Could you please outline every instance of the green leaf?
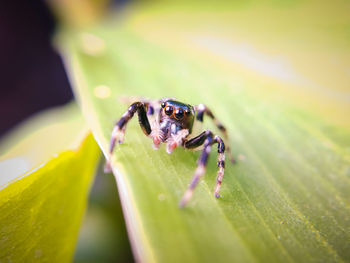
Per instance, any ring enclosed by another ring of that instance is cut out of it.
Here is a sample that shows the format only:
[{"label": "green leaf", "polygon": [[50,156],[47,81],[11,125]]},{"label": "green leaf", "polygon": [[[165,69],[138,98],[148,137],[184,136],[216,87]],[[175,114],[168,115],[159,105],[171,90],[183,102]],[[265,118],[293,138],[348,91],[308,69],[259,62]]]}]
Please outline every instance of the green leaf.
[{"label": "green leaf", "polygon": [[[308,31],[300,31],[298,20],[293,28],[294,16],[303,17],[309,9],[307,4],[297,6],[289,17],[287,8],[281,18],[273,11],[260,6],[250,10],[229,8],[208,12],[193,8],[173,9],[162,6],[151,9],[135,8],[126,21],[112,20],[85,31],[62,35],[60,41],[81,107],[102,150],[107,153],[113,124],[128,107],[119,99],[123,96],[142,96],[154,98],[172,96],[191,104],[206,103],[227,127],[231,139],[229,143],[239,160],[236,165],[227,164],[220,199],[215,199],[213,195],[217,167],[214,149],[208,164],[206,176],[198,186],[187,209],[178,209],[178,202],[191,180],[199,153],[178,149],[171,155],[166,154],[163,146],[158,152],[152,149],[150,140],[144,136],[135,119],[128,125],[125,142],[114,150],[113,167],[135,256],[138,260],[146,262],[275,262],[324,262],[347,261],[350,257],[348,246],[350,237],[349,150],[349,120],[337,115],[344,110],[346,92],[330,86],[334,76],[325,76],[330,69],[320,62],[330,55],[323,52],[327,44],[309,40]],[[348,55],[349,43],[344,41],[347,32],[341,29],[329,45],[339,46],[339,53],[333,54],[345,70],[347,63],[341,55]],[[259,30],[251,28],[251,20],[257,24],[268,25],[267,36],[259,36]],[[282,46],[288,40],[292,41],[295,36],[301,39],[300,55],[292,45]],[[284,37],[268,45],[271,32],[282,32]],[[321,39],[325,39],[333,34],[317,27]],[[305,53],[312,50],[315,61],[304,60],[303,56],[312,59]],[[282,25],[292,30],[291,36],[283,34]],[[338,73],[344,83],[350,84],[346,74]],[[317,11],[313,21],[321,21],[322,12]],[[283,55],[282,62],[276,58],[276,47]],[[207,120],[204,128],[216,128]],[[302,63],[315,66],[313,72]]]},{"label": "green leaf", "polygon": [[[81,125],[83,121],[75,107],[71,106],[67,108],[53,111],[41,115],[22,127],[7,139],[15,141],[27,132],[29,137],[17,142],[17,146],[7,151],[8,156],[14,155],[13,159],[7,159],[0,162],[1,171],[0,198],[0,262],[66,262],[72,259],[82,216],[85,210],[88,192],[94,173],[95,167],[99,154],[99,150],[91,134],[87,135],[86,128]],[[19,176],[18,175],[25,167],[29,167],[38,162],[41,157],[45,159],[43,163]],[[65,136],[67,129],[75,135],[69,135],[70,139],[65,138],[57,138],[56,136]],[[54,157],[50,157],[49,153],[58,149],[62,149]],[[45,149],[48,156],[44,156],[43,149],[36,151],[36,147]],[[52,127],[48,124],[56,121],[56,126]],[[17,170],[12,166],[25,166]],[[19,145],[23,147],[21,152]],[[60,144],[65,141],[65,145]]]}]

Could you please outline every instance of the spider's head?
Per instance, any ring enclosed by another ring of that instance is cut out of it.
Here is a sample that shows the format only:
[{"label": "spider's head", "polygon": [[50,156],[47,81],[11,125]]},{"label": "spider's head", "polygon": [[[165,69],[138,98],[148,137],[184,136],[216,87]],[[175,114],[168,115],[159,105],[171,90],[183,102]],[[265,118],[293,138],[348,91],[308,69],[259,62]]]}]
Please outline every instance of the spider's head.
[{"label": "spider's head", "polygon": [[194,109],[191,105],[182,103],[174,100],[166,100],[161,103],[161,118],[170,120],[175,123],[179,125],[182,129],[187,129],[191,132],[194,120]]}]

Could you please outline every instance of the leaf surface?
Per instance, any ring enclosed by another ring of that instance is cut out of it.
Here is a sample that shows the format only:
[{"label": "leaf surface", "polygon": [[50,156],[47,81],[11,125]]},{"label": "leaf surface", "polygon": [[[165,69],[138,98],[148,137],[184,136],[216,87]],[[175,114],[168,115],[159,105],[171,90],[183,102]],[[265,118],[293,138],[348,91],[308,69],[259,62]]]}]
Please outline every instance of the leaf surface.
[{"label": "leaf surface", "polygon": [[[128,126],[124,143],[116,147],[113,158],[113,166],[131,241],[136,258],[144,262],[299,262],[317,262],[348,261],[350,256],[348,246],[350,238],[349,151],[349,120],[338,115],[347,105],[342,95],[349,96],[349,92],[330,85],[333,75],[326,78],[327,67],[321,64],[317,69],[319,78],[306,67],[296,67],[305,63],[302,54],[297,55],[293,46],[282,47],[282,43],[296,36],[302,40],[300,50],[313,52],[326,59],[329,54],[321,53],[327,43],[308,45],[309,35],[290,23],[294,16],[307,14],[310,7],[309,3],[293,6],[291,15],[279,17],[274,10],[259,6],[249,9],[233,7],[209,10],[183,6],[170,8],[161,4],[148,7],[139,6],[130,10],[128,18],[121,23],[118,19],[108,21],[96,27],[61,36],[61,45],[72,80],[83,111],[102,150],[106,153],[113,125],[129,106],[121,101],[122,96],[141,96],[155,98],[173,96],[192,105],[203,103],[209,106],[227,128],[231,138],[229,142],[239,161],[235,166],[227,163],[220,200],[213,197],[216,173],[216,159],[214,149],[208,164],[206,176],[198,186],[191,202],[186,209],[179,209],[177,205],[193,175],[199,153],[178,149],[169,156],[163,147],[157,152],[151,148],[152,141],[144,136],[136,121],[132,120]],[[249,20],[268,25],[277,32],[281,24],[294,30],[292,36],[276,37],[271,48],[267,48],[268,37],[263,37],[249,24]],[[348,64],[344,59],[350,55],[344,46],[345,29],[327,45],[339,47],[337,55],[343,70]],[[321,27],[315,29],[323,40],[333,34]],[[323,10],[314,13],[314,19],[328,25],[321,18]],[[207,119],[202,129],[208,128],[218,132]],[[285,62],[277,62],[276,46]],[[349,78],[340,74],[344,83],[349,83]],[[272,24],[270,16],[280,22]],[[244,30],[253,33],[251,38],[246,34]],[[318,64],[317,60],[306,63]]]}]

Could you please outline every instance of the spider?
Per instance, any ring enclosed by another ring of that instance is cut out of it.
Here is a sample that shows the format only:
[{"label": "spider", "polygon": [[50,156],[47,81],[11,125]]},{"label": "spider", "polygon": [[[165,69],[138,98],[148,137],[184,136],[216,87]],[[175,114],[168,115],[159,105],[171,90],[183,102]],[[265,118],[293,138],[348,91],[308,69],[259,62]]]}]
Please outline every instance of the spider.
[{"label": "spider", "polygon": [[[201,104],[194,106],[177,101],[175,98],[166,98],[158,100],[137,99],[139,100],[131,104],[127,110],[115,125],[111,136],[109,152],[105,168],[105,172],[110,172],[111,168],[110,161],[116,142],[123,143],[127,123],[137,111],[140,126],[145,135],[153,139],[153,148],[158,149],[161,143],[166,143],[166,149],[169,154],[178,146],[182,146],[187,149],[194,149],[203,146],[192,181],[182,198],[179,204],[181,208],[186,206],[193,194],[194,189],[205,172],[212,145],[217,143],[218,160],[217,163],[218,168],[217,179],[214,195],[218,199],[224,173],[225,164],[225,145],[223,139],[209,130],[204,131],[196,137],[191,137],[194,121],[196,120],[203,122],[204,114],[212,119],[218,128],[223,134],[226,140],[228,140],[227,132],[224,126],[215,118],[213,114],[205,105]],[[230,152],[229,146],[226,149],[233,164],[235,161]],[[153,115],[153,122],[149,122]]]}]

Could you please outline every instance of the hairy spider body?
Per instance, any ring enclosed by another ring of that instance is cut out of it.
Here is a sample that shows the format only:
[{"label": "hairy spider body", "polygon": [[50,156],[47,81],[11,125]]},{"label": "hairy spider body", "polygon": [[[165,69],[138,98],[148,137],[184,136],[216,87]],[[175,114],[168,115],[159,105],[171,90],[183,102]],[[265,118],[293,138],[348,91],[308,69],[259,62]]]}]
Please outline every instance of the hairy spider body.
[{"label": "hairy spider body", "polygon": [[[203,146],[202,151],[197,163],[197,168],[191,183],[185,193],[179,204],[182,207],[186,206],[192,195],[194,190],[200,179],[204,175],[212,144],[218,144],[217,153],[218,151],[218,163],[217,182],[214,194],[218,199],[224,173],[225,163],[225,145],[222,139],[208,130],[203,132],[197,136],[191,138],[191,135],[195,119],[202,122],[204,114],[208,115],[214,122],[220,131],[222,131],[226,139],[228,140],[227,132],[223,125],[216,119],[211,111],[204,105],[193,106],[179,102],[174,99],[165,98],[160,100],[140,100],[131,104],[127,110],[116,124],[113,130],[110,143],[109,154],[105,168],[106,173],[111,170],[110,164],[111,158],[116,142],[122,143],[124,136],[127,123],[134,115],[137,111],[140,126],[145,135],[153,139],[153,145],[154,149],[158,149],[161,143],[166,143],[166,149],[169,154],[178,146],[182,146],[188,149],[194,149]],[[234,162],[228,146],[226,150],[230,155],[231,162]],[[153,117],[153,122],[149,122]]]}]

